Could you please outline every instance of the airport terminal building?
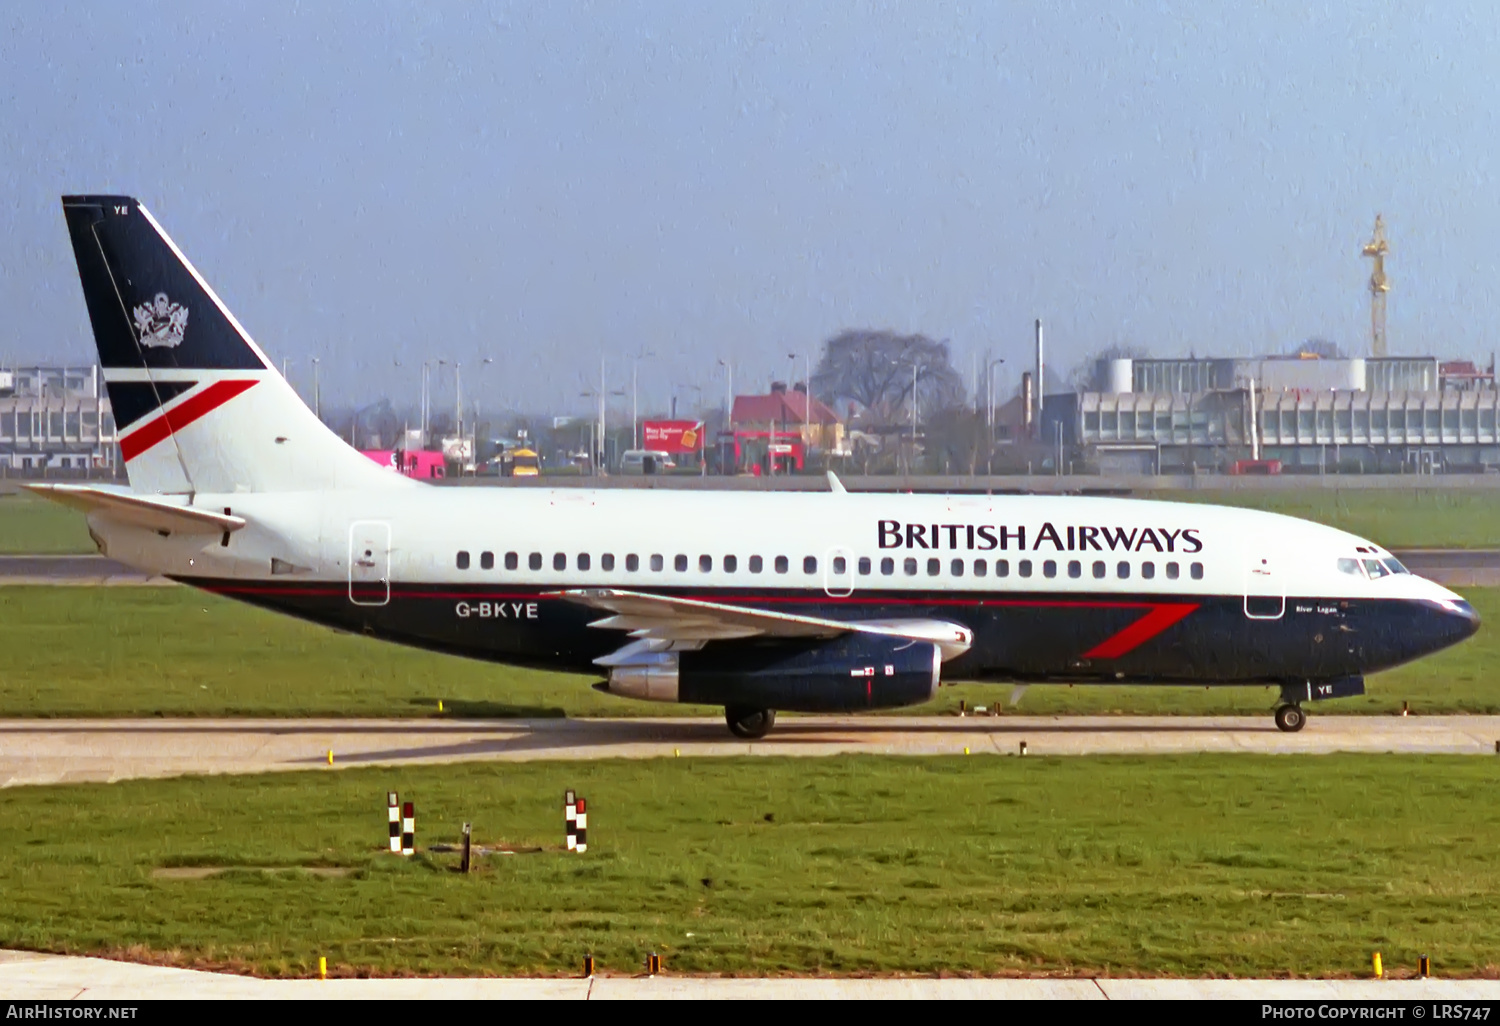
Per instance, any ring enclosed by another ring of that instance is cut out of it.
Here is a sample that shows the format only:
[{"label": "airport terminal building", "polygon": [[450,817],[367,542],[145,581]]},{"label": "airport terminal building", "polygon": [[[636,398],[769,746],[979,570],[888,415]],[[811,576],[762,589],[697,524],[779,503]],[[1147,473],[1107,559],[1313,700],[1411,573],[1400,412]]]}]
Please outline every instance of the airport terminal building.
[{"label": "airport terminal building", "polygon": [[114,472],[117,465],[116,425],[98,365],[71,367],[16,366],[0,369],[0,473],[31,476],[60,472],[82,475]]},{"label": "airport terminal building", "polygon": [[1099,361],[1093,388],[1073,395],[1047,396],[1043,428],[1067,435],[1077,462],[1103,473],[1280,472],[1409,473],[1478,472],[1500,467],[1500,392],[1495,388],[1494,369],[1478,371],[1472,363],[1424,357],[1325,359],[1293,356],[1239,359],[1119,359]]}]

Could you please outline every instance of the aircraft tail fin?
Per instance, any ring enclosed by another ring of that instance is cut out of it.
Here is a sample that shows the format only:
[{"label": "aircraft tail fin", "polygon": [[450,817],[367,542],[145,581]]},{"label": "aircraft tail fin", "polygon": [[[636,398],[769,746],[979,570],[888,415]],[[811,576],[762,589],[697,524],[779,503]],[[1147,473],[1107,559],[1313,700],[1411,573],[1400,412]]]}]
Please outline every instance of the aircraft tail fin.
[{"label": "aircraft tail fin", "polygon": [[346,445],[311,412],[144,206],[130,196],[63,196],[63,207],[131,487],[139,493],[175,494],[318,490],[354,487],[403,487],[413,482],[387,471]]}]

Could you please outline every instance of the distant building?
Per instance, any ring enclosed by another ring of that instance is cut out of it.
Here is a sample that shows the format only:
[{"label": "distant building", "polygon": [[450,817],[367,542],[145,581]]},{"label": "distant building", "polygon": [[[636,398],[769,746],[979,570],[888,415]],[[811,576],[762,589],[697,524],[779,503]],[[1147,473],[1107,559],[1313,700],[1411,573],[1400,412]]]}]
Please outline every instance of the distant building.
[{"label": "distant building", "polygon": [[119,465],[114,418],[97,365],[72,367],[16,366],[0,372],[0,472],[34,474],[52,470],[84,472],[112,472]]},{"label": "distant building", "polygon": [[785,472],[803,469],[808,456],[817,453],[842,454],[844,450],[845,424],[830,407],[815,397],[809,397],[801,385],[789,390],[782,382],[773,382],[767,395],[736,395],[732,408],[730,431],[733,438],[733,460],[736,471],[759,466],[763,472]]},{"label": "distant building", "polygon": [[1101,360],[1092,390],[1068,396],[1048,396],[1046,421],[1066,426],[1043,427],[1069,437],[1075,460],[1102,472],[1165,473],[1275,468],[1287,472],[1430,472],[1440,470],[1475,471],[1500,467],[1500,395],[1492,372],[1480,372],[1468,361],[1439,362],[1436,358],[1320,359],[1313,357],[1271,357],[1245,359]]}]

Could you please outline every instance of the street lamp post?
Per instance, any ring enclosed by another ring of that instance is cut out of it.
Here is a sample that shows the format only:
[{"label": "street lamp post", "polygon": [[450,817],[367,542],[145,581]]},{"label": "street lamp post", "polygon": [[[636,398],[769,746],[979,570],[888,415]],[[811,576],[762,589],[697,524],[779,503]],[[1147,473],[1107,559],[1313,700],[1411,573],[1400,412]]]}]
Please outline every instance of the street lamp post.
[{"label": "street lamp post", "polygon": [[987,373],[987,397],[986,426],[993,429],[994,408],[994,400],[993,372],[995,368],[1005,363],[1004,358],[997,358],[988,362]]},{"label": "street lamp post", "polygon": [[631,387],[632,409],[632,446],[637,449],[641,448],[638,423],[638,375],[639,363],[642,359],[654,357],[654,351],[642,351],[632,358],[632,374]]},{"label": "street lamp post", "polygon": [[596,423],[597,431],[596,453],[591,454],[592,471],[596,476],[601,473],[604,460],[607,437],[606,430],[606,400],[608,395],[624,396],[623,390],[607,391],[605,371],[605,357],[601,354],[599,387],[580,393],[583,397],[598,397],[598,410]]},{"label": "street lamp post", "polygon": [[717,362],[721,366],[725,368],[726,378],[726,392],[725,415],[727,423],[732,415],[733,395],[733,366],[732,361],[720,357]]}]

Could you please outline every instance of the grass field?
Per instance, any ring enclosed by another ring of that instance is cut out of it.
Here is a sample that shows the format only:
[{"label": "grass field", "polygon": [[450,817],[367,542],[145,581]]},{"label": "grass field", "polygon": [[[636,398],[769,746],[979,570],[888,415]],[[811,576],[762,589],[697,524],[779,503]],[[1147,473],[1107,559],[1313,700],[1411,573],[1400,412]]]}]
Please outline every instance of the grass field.
[{"label": "grass field", "polygon": [[1500,493],[1491,490],[1457,491],[1391,488],[1387,489],[1315,490],[1288,492],[1258,490],[1161,492],[1146,497],[1192,502],[1218,504],[1260,509],[1336,526],[1389,548],[1500,548]]},{"label": "grass field", "polygon": [[[648,950],[660,953],[669,972],[748,974],[1004,974],[1246,976],[1360,976],[1378,949],[1392,975],[1410,975],[1419,954],[1430,954],[1439,975],[1497,976],[1500,945],[1500,807],[1493,800],[1498,760],[1474,757],[1240,755],[1130,758],[830,758],[810,770],[805,760],[678,760],[442,766],[0,790],[8,843],[0,847],[0,947],[86,953],[275,975],[311,975],[321,954],[335,975],[576,973],[585,952],[606,972],[637,973]],[[384,854],[388,788],[417,803],[419,855],[410,860]],[[455,873],[456,855],[422,853],[427,844],[457,841],[462,820],[475,822],[475,842],[544,850],[482,859],[469,878]],[[589,800],[589,854],[561,854],[562,790],[572,787]],[[160,868],[219,867],[227,871],[199,879],[161,878]]]},{"label": "grass field", "polygon": [[0,493],[0,554],[52,554],[93,553],[96,549],[89,536],[86,522],[82,513],[36,497],[26,492]]},{"label": "grass field", "polygon": [[[1181,501],[1215,503],[1264,509],[1337,526],[1391,548],[1500,548],[1500,493],[1488,490],[1462,492],[1393,488],[1374,491],[1321,489],[1289,492],[1245,490],[1221,491],[1159,492],[1148,497]],[[0,553],[88,553],[94,551],[82,514],[27,494],[0,494]]]},{"label": "grass field", "polygon": [[[460,717],[720,714],[719,710],[630,701],[600,694],[588,686],[593,678],[513,669],[415,650],[332,631],[185,588],[125,587],[0,587],[0,716],[266,715],[271,716],[430,716],[443,699],[445,714]],[[1390,713],[1407,700],[1418,713],[1461,712],[1500,713],[1500,633],[1491,626],[1450,651],[1370,679],[1368,695],[1318,706],[1332,712]],[[1024,714],[1086,713],[1267,714],[1277,694],[1268,688],[1066,687],[1032,687],[1015,711]],[[915,711],[929,713],[1006,701],[1009,687],[964,685],[944,688],[938,700]],[[1500,589],[1470,589],[1467,594],[1488,624],[1500,623]]]}]

